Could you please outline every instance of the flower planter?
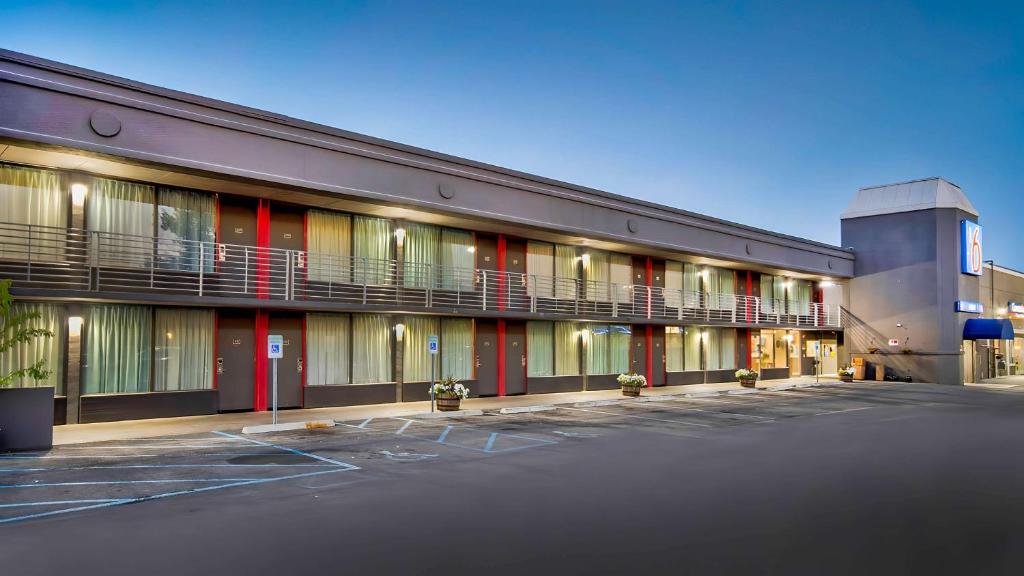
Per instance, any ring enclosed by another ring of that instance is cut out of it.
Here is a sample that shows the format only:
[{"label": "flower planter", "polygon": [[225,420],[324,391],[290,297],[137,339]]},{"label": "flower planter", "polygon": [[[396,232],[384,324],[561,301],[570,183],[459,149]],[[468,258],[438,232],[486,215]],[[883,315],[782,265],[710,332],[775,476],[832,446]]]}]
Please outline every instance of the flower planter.
[{"label": "flower planter", "polygon": [[639,397],[640,395],[641,387],[637,386],[622,386],[622,392],[623,396],[634,397]]},{"label": "flower planter", "polygon": [[440,396],[436,398],[436,406],[439,411],[456,411],[460,410],[461,400],[457,397],[448,397]]},{"label": "flower planter", "polygon": [[749,388],[754,388],[756,383],[756,379],[739,379],[740,383],[742,387]]},{"label": "flower planter", "polygon": [[842,374],[844,375],[840,375],[840,379],[842,382],[851,383],[853,382],[853,375],[848,375]]}]

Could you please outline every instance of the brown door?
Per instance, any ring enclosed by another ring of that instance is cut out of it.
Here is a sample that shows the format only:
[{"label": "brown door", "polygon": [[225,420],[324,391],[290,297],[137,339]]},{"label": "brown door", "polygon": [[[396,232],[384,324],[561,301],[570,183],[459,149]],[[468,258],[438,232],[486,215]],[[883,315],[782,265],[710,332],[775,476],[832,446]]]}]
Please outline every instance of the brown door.
[{"label": "brown door", "polygon": [[640,375],[646,375],[646,336],[645,327],[635,325],[630,327],[632,331],[631,344],[630,367],[633,372]]},{"label": "brown door", "polygon": [[477,388],[474,392],[481,396],[494,396],[498,394],[497,337],[497,321],[491,320],[476,320],[476,370]]},{"label": "brown door", "polygon": [[651,327],[652,333],[652,342],[653,352],[652,357],[653,363],[651,371],[652,386],[662,386],[666,384],[665,365],[665,335],[664,328],[659,326]]},{"label": "brown door", "polygon": [[[269,245],[271,249],[270,254],[270,272],[269,291],[272,298],[284,298],[287,290],[287,272],[288,264],[286,251],[302,251],[304,247],[304,210],[281,205],[273,204],[270,211]],[[292,268],[297,269],[297,261]]]},{"label": "brown door", "polygon": [[516,311],[529,311],[530,307],[525,275],[526,271],[526,241],[517,239],[507,239],[506,244],[506,270],[508,274],[507,301],[508,309]]},{"label": "brown door", "polygon": [[[298,315],[275,314],[271,313],[269,320],[268,335],[281,335],[283,339],[284,357],[278,360],[278,408],[294,408],[301,407],[302,401],[303,364],[303,344],[302,317]],[[267,383],[267,395],[268,407],[272,407],[272,394],[273,360],[269,360],[268,364]]]},{"label": "brown door", "polygon": [[218,355],[216,366],[219,407],[220,411],[243,410],[252,410],[254,406],[255,350],[255,318],[252,312],[222,310],[217,313],[217,345]]},{"label": "brown door", "polygon": [[257,204],[255,200],[238,198],[222,197],[219,203],[219,241],[218,252],[215,258],[219,290],[231,294],[255,294],[256,290],[257,253],[255,249],[257,242]]},{"label": "brown door", "polygon": [[526,340],[526,322],[507,322],[505,340],[506,347],[505,356],[505,383],[506,395],[526,394],[526,363],[527,359]]}]

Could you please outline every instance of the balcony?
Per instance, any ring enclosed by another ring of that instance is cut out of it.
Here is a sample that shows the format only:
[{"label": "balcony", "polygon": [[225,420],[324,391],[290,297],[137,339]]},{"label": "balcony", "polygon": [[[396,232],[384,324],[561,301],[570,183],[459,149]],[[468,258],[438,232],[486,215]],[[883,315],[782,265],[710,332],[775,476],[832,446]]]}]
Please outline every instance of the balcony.
[{"label": "balcony", "polygon": [[836,328],[841,327],[839,307],[816,303],[803,303],[742,295],[699,292],[634,285],[624,285],[491,270],[466,269],[310,253],[302,251],[184,240],[173,237],[146,237],[67,228],[56,228],[0,223],[0,278],[10,278],[17,294],[45,297],[73,297],[123,301],[186,300],[197,305],[271,301],[287,307],[350,310],[380,310],[476,314],[515,317],[559,317],[628,322],[695,323]]}]

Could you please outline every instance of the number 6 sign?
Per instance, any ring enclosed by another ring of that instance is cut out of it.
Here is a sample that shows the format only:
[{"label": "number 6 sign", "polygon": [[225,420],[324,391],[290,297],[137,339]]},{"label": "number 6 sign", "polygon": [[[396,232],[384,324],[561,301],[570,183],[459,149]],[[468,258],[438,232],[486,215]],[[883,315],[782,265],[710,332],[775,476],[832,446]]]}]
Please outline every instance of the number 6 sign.
[{"label": "number 6 sign", "polygon": [[978,276],[982,275],[983,262],[982,243],[982,227],[976,223],[966,220],[961,220],[961,273]]}]

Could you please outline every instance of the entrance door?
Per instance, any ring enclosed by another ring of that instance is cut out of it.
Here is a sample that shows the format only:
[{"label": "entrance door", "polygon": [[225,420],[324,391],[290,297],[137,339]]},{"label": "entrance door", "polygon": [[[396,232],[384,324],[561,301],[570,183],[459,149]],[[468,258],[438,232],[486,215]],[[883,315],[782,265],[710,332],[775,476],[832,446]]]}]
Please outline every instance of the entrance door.
[{"label": "entrance door", "polygon": [[270,218],[269,247],[276,250],[270,250],[270,270],[269,291],[272,298],[285,298],[287,289],[287,257],[284,250],[300,251],[304,249],[304,210],[274,204],[271,208]]},{"label": "entrance door", "polygon": [[635,326],[631,326],[632,335],[631,339],[630,370],[639,375],[646,375],[646,334],[644,326]]},{"label": "entrance door", "polygon": [[220,411],[245,410],[252,410],[254,406],[255,348],[255,318],[253,313],[247,312],[225,310],[218,312],[217,323],[217,343],[218,357],[216,363],[217,383]]},{"label": "entrance door", "polygon": [[664,329],[660,327],[652,327],[652,331],[653,335],[652,340],[653,352],[652,356],[653,364],[651,368],[652,386],[662,386],[666,384],[665,365],[665,336]]},{"label": "entrance door", "polygon": [[497,322],[492,320],[476,320],[476,363],[477,395],[482,396],[494,396],[498,394],[497,351]]},{"label": "entrance door", "polygon": [[257,252],[255,248],[257,244],[257,205],[255,200],[239,198],[221,197],[219,204],[219,239],[220,245],[215,259],[219,289],[225,294],[256,294]]},{"label": "entrance door", "polygon": [[[273,335],[282,335],[284,343],[284,357],[278,360],[278,408],[294,408],[301,407],[302,401],[303,361],[303,345],[302,316],[296,315],[275,314],[270,314],[268,334]],[[273,371],[272,360],[268,360],[266,385],[268,408],[272,406],[272,385]]]},{"label": "entrance door", "polygon": [[524,322],[507,322],[505,336],[505,381],[506,395],[526,394],[526,361],[527,357],[526,344],[526,326]]}]

